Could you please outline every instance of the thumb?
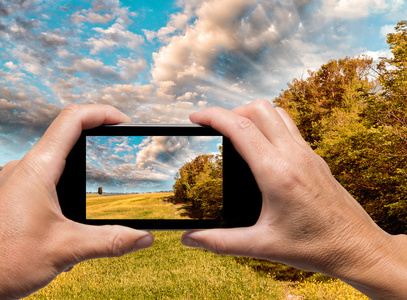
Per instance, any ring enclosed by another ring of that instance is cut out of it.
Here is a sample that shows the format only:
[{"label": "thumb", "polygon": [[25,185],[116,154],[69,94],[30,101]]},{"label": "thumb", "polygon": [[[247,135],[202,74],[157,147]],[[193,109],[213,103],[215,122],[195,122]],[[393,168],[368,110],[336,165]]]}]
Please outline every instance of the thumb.
[{"label": "thumb", "polygon": [[58,241],[64,244],[57,246],[56,250],[63,251],[56,256],[61,258],[61,262],[57,262],[60,268],[65,269],[85,260],[106,257],[116,257],[142,249],[150,247],[154,241],[154,237],[150,232],[137,230],[122,226],[115,225],[93,226],[73,222],[69,222],[69,227],[66,231],[65,237]]},{"label": "thumb", "polygon": [[256,251],[256,230],[253,230],[253,227],[246,227],[244,228],[218,229],[214,229],[198,231],[188,231],[183,234],[181,238],[181,242],[185,246],[205,249],[217,254],[247,256],[253,255]]}]

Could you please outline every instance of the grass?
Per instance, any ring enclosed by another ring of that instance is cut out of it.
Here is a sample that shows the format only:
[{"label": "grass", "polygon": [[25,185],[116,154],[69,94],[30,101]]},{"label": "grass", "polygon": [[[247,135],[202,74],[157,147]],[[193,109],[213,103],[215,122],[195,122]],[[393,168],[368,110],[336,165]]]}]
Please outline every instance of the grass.
[{"label": "grass", "polygon": [[[319,281],[317,275],[300,282],[291,282],[275,280],[272,273],[266,274],[257,272],[247,265],[238,262],[234,257],[226,256],[218,256],[203,250],[183,247],[180,242],[181,232],[175,231],[155,232],[156,240],[155,244],[150,248],[118,258],[100,259],[84,262],[78,265],[70,272],[61,274],[46,287],[26,299],[290,299],[322,299],[367,299],[351,287],[338,280]],[[299,295],[303,298],[292,298]]]},{"label": "grass", "polygon": [[[156,240],[151,248],[117,258],[91,260],[79,264],[70,272],[61,274],[45,288],[32,295],[26,299],[367,299],[354,289],[342,282],[319,274],[306,273],[272,262],[226,256],[218,256],[203,250],[184,247],[180,242],[181,232],[177,231],[154,232]],[[149,194],[103,196],[92,194],[87,194],[87,216],[94,218],[181,218],[182,206],[162,202],[173,193],[153,193]]]},{"label": "grass", "polygon": [[86,215],[87,219],[188,219],[188,216],[182,216],[184,211],[181,204],[164,203],[164,199],[174,194],[166,191],[161,193],[155,193],[108,196],[103,196],[92,194],[86,194]]}]

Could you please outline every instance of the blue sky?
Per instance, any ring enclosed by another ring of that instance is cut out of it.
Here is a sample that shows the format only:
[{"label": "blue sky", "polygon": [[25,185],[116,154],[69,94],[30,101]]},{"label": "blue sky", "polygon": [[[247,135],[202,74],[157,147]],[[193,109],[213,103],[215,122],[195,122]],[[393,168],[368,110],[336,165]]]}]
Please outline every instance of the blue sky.
[{"label": "blue sky", "polygon": [[86,191],[91,192],[98,192],[98,187],[102,187],[104,192],[110,192],[129,193],[134,192],[141,193],[146,192],[169,191],[173,189],[174,179],[179,169],[187,162],[202,154],[219,154],[219,147],[222,143],[222,137],[217,136],[105,136],[93,136],[86,139]]},{"label": "blue sky", "polygon": [[293,0],[277,1],[233,0],[121,1],[117,0],[65,1],[18,0],[14,1],[0,1],[0,166],[11,160],[20,159],[35,143],[64,106],[70,103],[96,103],[113,105],[130,116],[134,122],[187,123],[189,113],[211,106],[221,106],[229,109],[260,98],[274,100],[293,78],[305,78],[308,70],[314,70],[329,60],[366,54],[374,57],[390,55],[385,35],[392,31],[397,22],[406,19],[407,8],[404,0]]}]

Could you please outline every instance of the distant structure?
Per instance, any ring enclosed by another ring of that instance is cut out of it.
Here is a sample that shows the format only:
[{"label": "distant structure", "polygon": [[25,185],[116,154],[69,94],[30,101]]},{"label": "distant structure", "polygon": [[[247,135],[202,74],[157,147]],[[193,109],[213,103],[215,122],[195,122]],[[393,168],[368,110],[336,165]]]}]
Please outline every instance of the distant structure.
[{"label": "distant structure", "polygon": [[102,195],[103,191],[102,192],[102,187],[99,187],[98,190],[98,194],[101,195]]}]

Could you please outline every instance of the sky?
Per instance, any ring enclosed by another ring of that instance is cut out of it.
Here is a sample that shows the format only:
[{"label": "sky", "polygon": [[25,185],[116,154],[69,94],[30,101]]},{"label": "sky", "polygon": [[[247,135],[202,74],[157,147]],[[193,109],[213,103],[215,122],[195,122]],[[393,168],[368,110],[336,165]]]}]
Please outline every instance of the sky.
[{"label": "sky", "polygon": [[176,174],[183,165],[199,155],[208,154],[220,154],[219,148],[222,144],[222,136],[92,136],[86,138],[86,192],[98,192],[98,187],[102,187],[103,192],[119,193],[172,191]]},{"label": "sky", "polygon": [[398,21],[406,19],[407,7],[404,0],[262,0],[151,0],[141,1],[97,0],[89,1],[0,0],[0,166],[11,160],[19,159],[35,144],[52,121],[66,104],[111,104],[127,114],[137,123],[187,123],[189,113],[213,106],[219,106],[229,109],[262,98],[272,101],[295,78],[306,78],[309,70],[315,70],[330,60],[366,54],[374,58],[390,55],[385,35],[391,32]]}]

